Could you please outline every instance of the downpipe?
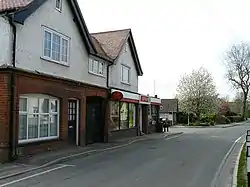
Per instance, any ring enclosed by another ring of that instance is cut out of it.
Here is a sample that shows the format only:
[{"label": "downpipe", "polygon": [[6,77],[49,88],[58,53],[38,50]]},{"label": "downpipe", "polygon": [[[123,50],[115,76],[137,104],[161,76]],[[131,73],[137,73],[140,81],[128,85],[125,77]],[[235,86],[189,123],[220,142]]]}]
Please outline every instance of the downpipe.
[{"label": "downpipe", "polygon": [[16,58],[16,26],[13,21],[13,15],[8,15],[9,21],[10,26],[11,24],[13,37],[12,48],[12,65],[13,69],[11,70],[10,83],[10,113],[9,118],[10,123],[9,126],[9,145],[10,149],[9,154],[9,161],[14,160],[17,158],[16,145],[16,131],[14,122],[15,102],[15,72],[16,62],[15,64]]}]

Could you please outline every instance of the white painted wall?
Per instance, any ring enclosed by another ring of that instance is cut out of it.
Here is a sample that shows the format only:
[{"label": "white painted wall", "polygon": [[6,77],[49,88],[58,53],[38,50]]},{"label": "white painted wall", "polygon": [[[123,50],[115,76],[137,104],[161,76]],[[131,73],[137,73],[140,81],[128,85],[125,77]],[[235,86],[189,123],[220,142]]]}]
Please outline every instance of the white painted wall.
[{"label": "white painted wall", "polygon": [[[117,61],[114,65],[110,66],[110,71],[109,84],[112,88],[113,87],[130,91],[134,92],[138,92],[138,77],[136,69],[135,63],[132,56],[131,50],[129,47],[127,51],[125,51],[125,46],[124,46],[120,55],[117,60]],[[124,64],[130,67],[131,69],[131,81],[130,85],[125,84],[121,82],[121,65]]]},{"label": "white painted wall", "polygon": [[0,65],[7,64],[11,64],[12,58],[11,52],[12,50],[12,30],[8,20],[5,17],[1,16],[0,17]]},{"label": "white painted wall", "polygon": [[[17,42],[16,65],[17,67],[34,71],[36,70],[42,72],[49,74],[67,78],[92,84],[106,87],[106,78],[98,76],[88,73],[88,65],[89,57],[87,52],[86,47],[83,41],[76,24],[73,20],[73,15],[67,2],[67,0],[63,0],[62,12],[57,11],[55,8],[55,0],[48,0],[40,7],[25,21],[24,25],[17,24]],[[70,67],[65,66],[49,61],[41,59],[42,54],[43,50],[43,38],[44,40],[43,26],[45,26],[55,30],[69,37],[70,37],[70,58],[69,56]],[[106,69],[104,72],[106,73]]]}]

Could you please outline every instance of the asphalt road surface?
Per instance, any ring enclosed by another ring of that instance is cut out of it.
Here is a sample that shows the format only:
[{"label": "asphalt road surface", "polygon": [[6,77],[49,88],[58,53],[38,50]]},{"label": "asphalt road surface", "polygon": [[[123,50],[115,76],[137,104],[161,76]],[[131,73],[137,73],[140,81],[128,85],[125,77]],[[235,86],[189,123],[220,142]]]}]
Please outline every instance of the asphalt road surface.
[{"label": "asphalt road surface", "polygon": [[[229,187],[232,181],[232,177],[234,165],[240,147],[244,138],[239,139],[246,131],[250,125],[244,125],[227,128],[197,128],[187,129],[181,128],[171,129],[174,131],[184,131],[183,135],[169,139],[157,139],[144,141],[111,151],[69,161],[63,165],[56,165],[46,168],[11,178],[0,181],[0,186],[23,187],[42,187],[46,186],[61,187],[153,187],[216,187]],[[230,149],[235,142],[235,146],[226,160],[224,159]]]}]

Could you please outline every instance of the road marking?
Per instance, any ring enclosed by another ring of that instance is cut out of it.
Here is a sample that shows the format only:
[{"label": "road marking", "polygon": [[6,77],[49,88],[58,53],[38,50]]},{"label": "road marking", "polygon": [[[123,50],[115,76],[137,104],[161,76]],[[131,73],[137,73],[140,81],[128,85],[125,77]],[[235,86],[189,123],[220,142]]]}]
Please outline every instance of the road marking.
[{"label": "road marking", "polygon": [[242,135],[234,141],[233,145],[231,146],[229,150],[224,157],[217,171],[216,172],[214,177],[211,183],[211,187],[216,187],[216,182],[219,176],[221,171],[223,168],[223,167],[231,153],[235,147],[238,141],[245,136],[245,133]]},{"label": "road marking", "polygon": [[67,167],[70,167],[67,165],[61,165],[61,166],[51,169],[38,173],[22,178],[16,180],[0,185],[0,187],[4,187],[9,185],[23,181],[37,176],[41,175],[57,170]]},{"label": "road marking", "polygon": [[[182,135],[183,135],[183,133],[175,136],[172,136],[168,138],[167,135],[164,136],[165,140],[170,140],[176,138],[177,138]],[[166,138],[165,139],[165,137],[166,137]]]}]

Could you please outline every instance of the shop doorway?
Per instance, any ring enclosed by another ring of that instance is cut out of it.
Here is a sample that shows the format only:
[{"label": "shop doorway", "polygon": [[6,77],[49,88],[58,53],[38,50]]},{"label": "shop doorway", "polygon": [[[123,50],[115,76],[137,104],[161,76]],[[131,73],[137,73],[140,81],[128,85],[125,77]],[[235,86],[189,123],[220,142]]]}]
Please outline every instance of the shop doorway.
[{"label": "shop doorway", "polygon": [[142,107],[142,131],[144,134],[148,134],[148,105],[141,105]]},{"label": "shop doorway", "polygon": [[105,119],[104,115],[103,108],[104,99],[100,97],[92,96],[91,97],[87,97],[86,102],[86,144],[90,144],[98,142],[104,142],[104,133]]},{"label": "shop doorway", "polygon": [[78,100],[74,99],[69,99],[68,102],[68,140],[70,144],[73,144],[78,145],[78,140],[79,122],[79,114],[78,112],[79,108],[79,104]]}]

